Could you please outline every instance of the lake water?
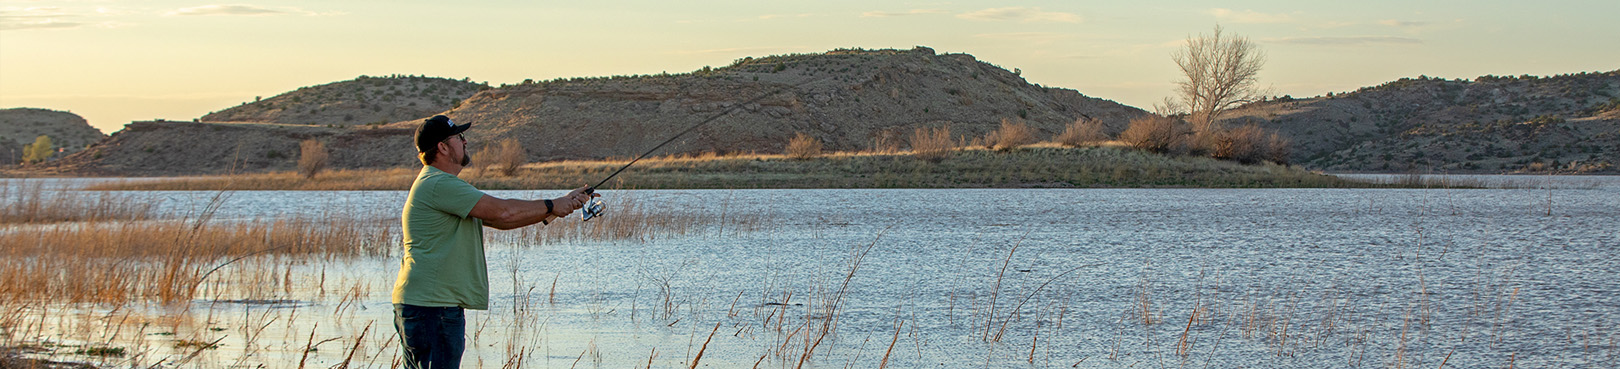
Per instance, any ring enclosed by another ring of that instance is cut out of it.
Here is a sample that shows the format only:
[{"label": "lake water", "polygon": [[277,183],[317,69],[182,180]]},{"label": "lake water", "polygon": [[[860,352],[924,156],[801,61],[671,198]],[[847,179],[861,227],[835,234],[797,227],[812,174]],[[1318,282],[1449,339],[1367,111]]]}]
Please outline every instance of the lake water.
[{"label": "lake water", "polygon": [[[470,313],[466,367],[499,367],[521,357],[523,367],[686,367],[701,349],[704,367],[801,367],[824,368],[893,366],[898,368],[1423,367],[1620,368],[1620,178],[1578,176],[1579,183],[1516,189],[1096,189],[603,191],[611,214],[616,199],[631,198],[640,206],[714,218],[692,232],[643,240],[530,242],[512,232],[489,231],[491,310]],[[332,367],[369,323],[371,327],[354,365],[386,368],[397,354],[388,297],[399,263],[397,251],[391,257],[309,262],[290,272],[358,292],[358,302],[293,290],[282,303],[242,304],[225,295],[202,297],[186,312],[138,307],[139,314],[185,320],[177,332],[144,338],[154,343],[144,360],[191,351],[164,345],[178,336],[222,341],[187,366],[222,367],[297,367],[308,339],[341,338],[308,355],[308,367]],[[395,219],[404,198],[403,192],[238,192],[228,195],[215,218],[224,221],[252,221],[292,215],[329,216],[338,221]],[[199,213],[215,192],[150,192],[131,194],[156,201],[167,214]],[[562,191],[492,191],[497,197],[558,197]],[[821,309],[845,290],[833,317]],[[94,314],[60,314],[65,325]],[[576,217],[549,227],[580,227]],[[60,333],[58,341],[94,341]],[[868,249],[851,275],[854,256]],[[260,333],[230,327],[265,326]],[[96,313],[96,306],[68,309]]]}]

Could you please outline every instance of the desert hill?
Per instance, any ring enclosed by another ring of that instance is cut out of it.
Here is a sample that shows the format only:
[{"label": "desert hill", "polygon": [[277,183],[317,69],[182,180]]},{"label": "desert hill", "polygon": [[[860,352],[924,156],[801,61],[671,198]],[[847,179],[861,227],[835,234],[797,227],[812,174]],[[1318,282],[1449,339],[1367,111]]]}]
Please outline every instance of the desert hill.
[{"label": "desert hill", "polygon": [[70,112],[31,108],[0,109],[0,164],[7,165],[17,164],[23,157],[22,150],[25,145],[33,144],[38,136],[43,135],[50,137],[54,147],[61,148],[62,152],[55,154],[52,158],[60,158],[82,150],[87,146],[103,139],[107,136],[88,124],[84,118]]},{"label": "desert hill", "polygon": [[1602,73],[1577,73],[1549,77],[1523,76],[1484,76],[1469,80],[1450,80],[1425,77],[1403,79],[1352,92],[1305,99],[1281,98],[1247,105],[1225,116],[1228,124],[1254,123],[1286,133],[1295,141],[1295,161],[1307,166],[1330,171],[1429,171],[1493,173],[1557,170],[1564,172],[1614,172],[1620,161],[1620,70]]},{"label": "desert hill", "polygon": [[475,144],[492,144],[498,137],[520,139],[532,161],[634,156],[698,122],[735,106],[740,107],[662,149],[659,153],[732,152],[779,152],[798,131],[821,139],[829,150],[899,149],[916,128],[948,126],[959,136],[974,137],[995,129],[1003,119],[1024,120],[1044,138],[1062,131],[1063,126],[1082,117],[1097,119],[1118,130],[1145,111],[1070,90],[1031,85],[1016,73],[963,54],[937,54],[921,46],[910,50],[836,50],[825,53],[743,58],[723,68],[706,68],[687,74],[581,78],[526,83],[481,91],[447,114],[457,121],[476,125],[468,134]]},{"label": "desert hill", "polygon": [[240,105],[205,115],[198,120],[208,122],[249,122],[339,126],[388,123],[419,118],[448,110],[464,99],[487,86],[466,80],[413,76],[395,76],[379,77],[361,76],[357,79],[301,88],[266,99]]},{"label": "desert hill", "polygon": [[[441,112],[476,128],[468,132],[474,152],[493,146],[498,139],[515,138],[523,144],[531,161],[634,156],[707,117],[737,106],[733,111],[660,150],[660,154],[710,152],[779,152],[797,131],[822,138],[829,150],[906,148],[905,139],[917,128],[949,125],[958,136],[973,137],[995,129],[1002,119],[1025,120],[1044,138],[1061,131],[1064,125],[1082,117],[1096,118],[1117,131],[1145,111],[1069,90],[1030,85],[1014,72],[980,61],[967,54],[937,54],[927,47],[908,50],[849,50],[740,59],[728,66],[678,74],[559,79],[485,89],[440,110],[383,117],[358,116],[347,124],[337,114],[357,110],[314,104],[337,100],[352,106],[376,100],[342,100],[346,96],[375,96],[393,85],[395,91],[409,90],[391,79],[367,78],[307,88],[204,116],[196,122],[135,122],[93,149],[49,169],[54,172],[117,175],[166,175],[289,170],[295,166],[299,140],[314,138],[328,144],[334,168],[369,168],[415,165],[411,136],[420,119]],[[360,124],[372,119],[395,121],[388,125]]]},{"label": "desert hill", "polygon": [[302,140],[314,139],[325,143],[330,153],[330,167],[338,169],[391,167],[418,165],[412,143],[413,130],[363,127],[335,127],[264,123],[227,123],[149,121],[131,123],[102,142],[74,155],[49,163],[40,171],[83,175],[143,176],[245,173],[294,170]]}]

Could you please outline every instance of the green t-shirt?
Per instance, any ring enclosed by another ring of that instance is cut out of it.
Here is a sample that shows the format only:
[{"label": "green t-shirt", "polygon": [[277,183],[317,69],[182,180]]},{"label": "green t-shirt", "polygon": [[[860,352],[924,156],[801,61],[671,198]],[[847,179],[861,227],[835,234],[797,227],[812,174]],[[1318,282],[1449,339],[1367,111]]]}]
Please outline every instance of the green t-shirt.
[{"label": "green t-shirt", "polygon": [[431,166],[424,166],[411,189],[402,213],[402,221],[404,253],[400,270],[392,295],[392,302],[412,305],[436,307],[459,307],[482,310],[488,310],[488,282],[483,240],[482,221],[468,216],[475,204],[485,194],[459,178]]}]

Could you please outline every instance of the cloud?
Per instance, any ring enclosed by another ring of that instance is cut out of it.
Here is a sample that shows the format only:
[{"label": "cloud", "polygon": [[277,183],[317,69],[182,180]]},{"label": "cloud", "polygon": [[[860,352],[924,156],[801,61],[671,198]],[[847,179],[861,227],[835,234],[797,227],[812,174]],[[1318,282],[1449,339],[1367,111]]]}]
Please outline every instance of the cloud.
[{"label": "cloud", "polygon": [[314,15],[313,13],[299,10],[282,10],[250,5],[207,5],[195,7],[183,8],[165,13],[165,15],[176,16],[216,16],[220,15],[231,16],[255,16],[276,15],[293,14]]},{"label": "cloud", "polygon": [[1326,46],[1355,46],[1385,44],[1400,45],[1410,45],[1423,44],[1422,40],[1413,38],[1388,36],[1352,36],[1348,37],[1299,37],[1272,39],[1265,40],[1265,42],[1281,44],[1313,45]]},{"label": "cloud", "polygon": [[944,10],[932,9],[915,9],[904,12],[869,11],[862,13],[861,17],[895,17],[930,14],[937,14],[944,13]]},{"label": "cloud", "polygon": [[1420,27],[1425,26],[1431,24],[1431,22],[1421,21],[1413,21],[1391,20],[1385,20],[1377,22],[1380,24],[1393,27]]},{"label": "cloud", "polygon": [[1228,9],[1220,8],[1210,9],[1209,13],[1221,20],[1233,23],[1289,23],[1294,21],[1292,15],[1286,14],[1276,14],[1255,12],[1251,10],[1235,11]]},{"label": "cloud", "polygon": [[959,14],[955,17],[962,19],[984,21],[1016,21],[1028,23],[1037,22],[1081,23],[1083,19],[1080,15],[1072,13],[1043,11],[1039,8],[1017,7],[1009,7],[1007,8],[993,8]]},{"label": "cloud", "polygon": [[782,18],[802,18],[814,16],[817,14],[809,13],[802,13],[800,14],[772,14],[762,15],[756,18],[763,20],[766,20]]},{"label": "cloud", "polygon": [[65,13],[60,8],[48,7],[37,7],[33,8],[10,8],[0,9],[0,30],[56,29],[68,29],[81,27],[88,24],[75,21],[65,20],[65,18],[74,18],[78,16]]}]

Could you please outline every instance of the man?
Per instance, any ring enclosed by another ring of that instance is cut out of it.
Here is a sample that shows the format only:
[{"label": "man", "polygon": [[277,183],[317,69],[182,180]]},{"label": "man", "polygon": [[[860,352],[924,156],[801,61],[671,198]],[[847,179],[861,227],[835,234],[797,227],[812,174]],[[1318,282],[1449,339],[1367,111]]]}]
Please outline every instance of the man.
[{"label": "man", "polygon": [[406,369],[458,369],[464,346],[465,319],[464,309],[488,310],[488,285],[482,227],[513,229],[564,217],[581,208],[593,196],[585,194],[586,188],[575,189],[566,196],[548,200],[521,200],[496,198],[483,193],[456,176],[470,161],[463,133],[471,124],[457,125],[446,116],[440,115],[425,120],[415,136],[419,157],[424,166],[413,184],[402,213],[403,242],[405,251],[392,296],[395,312],[395,325],[401,340]]}]

